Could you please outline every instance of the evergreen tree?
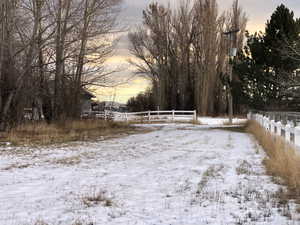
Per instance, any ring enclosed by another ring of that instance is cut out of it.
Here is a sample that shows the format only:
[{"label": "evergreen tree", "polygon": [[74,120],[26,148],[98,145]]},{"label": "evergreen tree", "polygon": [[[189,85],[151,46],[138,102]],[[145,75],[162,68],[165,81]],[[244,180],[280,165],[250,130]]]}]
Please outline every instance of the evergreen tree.
[{"label": "evergreen tree", "polygon": [[281,104],[285,94],[289,86],[290,78],[295,76],[295,70],[299,68],[299,61],[294,58],[288,56],[284,50],[287,45],[294,46],[299,43],[300,19],[294,19],[294,13],[283,5],[280,5],[272,15],[270,20],[266,24],[265,33],[256,33],[252,35],[247,35],[248,40],[244,51],[240,53],[234,67],[234,72],[237,76],[233,85],[234,96],[236,96],[234,100],[235,104],[245,104],[253,108],[260,109],[277,109]]},{"label": "evergreen tree", "polygon": [[294,13],[282,4],[280,4],[272,15],[270,21],[267,22],[265,31],[264,42],[267,54],[265,59],[268,66],[272,68],[275,72],[275,77],[279,82],[287,78],[284,76],[289,76],[294,70],[298,68],[298,62],[290,58],[285,56],[287,55],[282,51],[283,47],[287,44],[292,45],[298,41],[299,41],[299,20],[294,18]]},{"label": "evergreen tree", "polygon": [[256,33],[252,35],[247,34],[247,44],[244,49],[244,51],[239,53],[238,59],[234,65],[234,73],[238,76],[233,82],[233,87],[234,105],[247,105],[252,108],[263,109],[265,108],[267,102],[272,102],[276,99],[277,87],[277,83],[273,79],[273,71],[270,70],[266,62],[265,58],[267,53],[267,49],[265,48],[264,37],[262,33]]}]

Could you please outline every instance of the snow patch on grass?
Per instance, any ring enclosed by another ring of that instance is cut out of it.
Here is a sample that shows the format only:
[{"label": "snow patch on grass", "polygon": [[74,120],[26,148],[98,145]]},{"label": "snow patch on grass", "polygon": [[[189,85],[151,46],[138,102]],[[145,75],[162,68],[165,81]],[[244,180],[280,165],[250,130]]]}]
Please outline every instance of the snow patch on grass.
[{"label": "snow patch on grass", "polygon": [[[264,154],[248,134],[215,129],[211,129],[207,126],[188,124],[150,125],[154,131],[146,134],[137,134],[126,137],[95,142],[79,142],[75,145],[42,147],[33,149],[29,148],[15,148],[8,150],[5,146],[0,149],[0,225],[31,225],[40,220],[49,225],[74,225],[77,220],[82,225],[125,225],[170,225],[235,224],[252,225],[299,224],[299,215],[296,211],[296,203],[281,195],[281,191],[284,187],[273,182],[272,177],[268,176],[262,164]],[[2,169],[10,165],[17,165],[9,169]],[[19,168],[18,164],[29,166]]]}]

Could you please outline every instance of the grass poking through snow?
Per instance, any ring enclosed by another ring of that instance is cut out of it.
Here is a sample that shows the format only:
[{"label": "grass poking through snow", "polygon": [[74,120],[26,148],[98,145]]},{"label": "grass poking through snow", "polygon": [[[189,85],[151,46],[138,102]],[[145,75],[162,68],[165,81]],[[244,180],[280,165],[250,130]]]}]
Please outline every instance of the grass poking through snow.
[{"label": "grass poking through snow", "polygon": [[89,193],[82,197],[82,201],[87,207],[91,207],[99,205],[101,205],[105,207],[112,207],[114,204],[112,198],[108,196],[106,191],[91,191],[93,192]]},{"label": "grass poking through snow", "polygon": [[300,155],[295,148],[295,147],[288,143],[280,137],[272,135],[271,133],[267,131],[260,125],[254,121],[250,121],[247,125],[247,131],[255,136],[259,143],[263,148],[268,156],[264,159],[264,163],[267,170],[268,174],[280,177],[289,188],[289,192],[287,195],[291,198],[300,201]]}]

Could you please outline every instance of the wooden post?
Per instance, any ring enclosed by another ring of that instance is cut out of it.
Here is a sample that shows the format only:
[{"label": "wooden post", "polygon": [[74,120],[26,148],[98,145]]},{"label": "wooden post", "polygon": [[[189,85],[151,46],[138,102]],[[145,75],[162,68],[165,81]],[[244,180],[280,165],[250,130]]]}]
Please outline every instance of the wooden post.
[{"label": "wooden post", "polygon": [[197,122],[197,114],[196,110],[194,110],[193,117],[194,122]]},{"label": "wooden post", "polygon": [[151,113],[152,112],[148,111],[148,119],[150,122],[151,118]]},{"label": "wooden post", "polygon": [[172,110],[172,121],[176,120],[175,119],[175,112],[176,111]]},{"label": "wooden post", "polygon": [[104,116],[105,122],[107,119],[107,112],[108,111],[104,110]]},{"label": "wooden post", "polygon": [[275,126],[276,126],[276,135],[281,136],[282,134],[282,130],[281,132],[282,128],[282,123],[279,121],[278,121]]},{"label": "wooden post", "polygon": [[125,119],[127,123],[128,121],[128,115],[129,114],[125,113]]},{"label": "wooden post", "polygon": [[298,125],[296,128],[295,126],[294,140],[294,142],[296,146],[300,147],[300,128]]},{"label": "wooden post", "polygon": [[270,122],[271,126],[270,125],[270,130],[272,134],[275,134],[275,127],[276,125],[275,120],[271,120]]},{"label": "wooden post", "polygon": [[287,123],[284,129],[285,129],[285,137],[286,141],[290,142],[291,140],[291,125]]}]

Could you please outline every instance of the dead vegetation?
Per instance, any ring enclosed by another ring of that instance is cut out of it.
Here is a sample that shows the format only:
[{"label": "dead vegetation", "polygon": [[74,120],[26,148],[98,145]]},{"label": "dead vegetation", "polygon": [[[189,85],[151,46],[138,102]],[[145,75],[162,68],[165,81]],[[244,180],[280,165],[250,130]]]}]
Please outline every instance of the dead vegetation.
[{"label": "dead vegetation", "polygon": [[91,191],[91,193],[89,193],[83,196],[82,197],[81,199],[84,205],[88,207],[92,207],[94,206],[101,205],[105,207],[112,207],[114,204],[112,198],[108,196],[107,192],[105,191],[97,191],[93,190],[95,191]]},{"label": "dead vegetation", "polygon": [[266,168],[269,175],[276,176],[280,177],[288,187],[289,189],[288,193],[284,194],[291,199],[296,199],[299,203],[300,199],[300,155],[295,148],[295,147],[289,144],[283,139],[280,137],[274,136],[263,128],[258,123],[254,121],[250,121],[247,125],[247,131],[255,136],[259,143],[265,151],[267,155],[264,160],[264,164]]},{"label": "dead vegetation", "polygon": [[81,158],[80,155],[75,155],[77,156],[68,157],[54,160],[53,163],[62,165],[71,166],[78,164],[81,162]]},{"label": "dead vegetation", "polygon": [[238,165],[238,167],[236,169],[237,174],[240,175],[244,174],[245,175],[249,175],[253,174],[252,167],[252,166],[248,161],[244,160]]},{"label": "dead vegetation", "polygon": [[220,173],[224,169],[224,165],[212,165],[203,173],[201,181],[198,184],[198,186],[196,194],[198,195],[202,193],[204,189],[207,185],[210,180],[212,179],[216,179],[217,177],[221,178],[222,177]]},{"label": "dead vegetation", "polygon": [[95,140],[101,137],[124,134],[125,133],[132,133],[137,129],[125,123],[119,123],[110,121],[96,120],[79,120],[77,121],[67,121],[58,123],[48,124],[44,122],[37,122],[29,123],[13,128],[9,131],[0,135],[2,139],[15,145],[48,145],[57,143],[61,143],[73,141],[78,141]]},{"label": "dead vegetation", "polygon": [[2,170],[6,170],[19,169],[23,169],[27,168],[31,166],[31,164],[19,164],[15,163],[13,164],[12,164],[2,169]]},{"label": "dead vegetation", "polygon": [[[70,224],[71,225],[95,225],[95,223],[91,222],[86,222],[79,220],[77,220]],[[36,225],[53,225],[46,222],[43,220],[38,220],[33,224]]]}]

